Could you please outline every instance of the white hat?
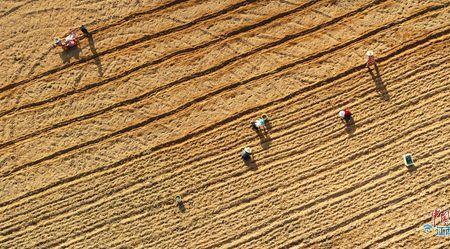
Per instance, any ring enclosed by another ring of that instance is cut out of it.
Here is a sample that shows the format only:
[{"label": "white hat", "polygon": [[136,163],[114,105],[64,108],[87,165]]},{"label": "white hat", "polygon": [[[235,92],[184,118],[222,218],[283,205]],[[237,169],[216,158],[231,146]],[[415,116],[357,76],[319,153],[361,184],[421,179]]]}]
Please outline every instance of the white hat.
[{"label": "white hat", "polygon": [[373,51],[370,50],[366,52],[366,55],[369,57],[374,55]]},{"label": "white hat", "polygon": [[250,154],[251,152],[251,148],[247,147],[246,148],[245,146],[244,151]]},{"label": "white hat", "polygon": [[343,110],[339,111],[339,116],[342,118],[346,117],[345,116],[345,112],[346,111]]}]

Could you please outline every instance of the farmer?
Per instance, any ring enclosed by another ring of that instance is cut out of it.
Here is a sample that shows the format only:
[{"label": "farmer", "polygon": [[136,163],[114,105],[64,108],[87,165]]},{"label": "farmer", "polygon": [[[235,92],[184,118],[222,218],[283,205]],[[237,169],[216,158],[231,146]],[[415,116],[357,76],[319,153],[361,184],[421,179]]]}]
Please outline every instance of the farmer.
[{"label": "farmer", "polygon": [[87,29],[85,25],[81,25],[80,29],[83,33],[84,35],[88,37],[91,36],[91,35]]},{"label": "farmer", "polygon": [[252,129],[256,131],[256,132],[261,131],[267,132],[267,117],[266,115],[262,115],[264,116],[253,122],[251,122],[251,125]]},{"label": "farmer", "polygon": [[251,126],[254,131],[257,132],[259,131],[258,126],[257,127],[256,122],[252,121],[251,122]]},{"label": "farmer", "polygon": [[61,39],[60,38],[56,38],[55,41],[55,46],[63,46],[63,43]]},{"label": "farmer", "polygon": [[352,116],[351,112],[347,109],[346,109],[339,111],[339,117],[345,121],[345,122],[349,122],[351,120]]},{"label": "farmer", "polygon": [[77,46],[78,42],[78,37],[75,31],[72,31],[67,37],[62,40],[58,38],[56,38],[54,46],[60,46],[65,50],[72,48]]},{"label": "farmer", "polygon": [[366,54],[367,58],[366,66],[369,67],[373,65],[377,66],[376,65],[376,61],[373,51],[368,50]]},{"label": "farmer", "polygon": [[65,43],[67,47],[71,48],[77,45],[77,40],[78,38],[76,33],[74,32],[76,31],[72,31],[65,39]]},{"label": "farmer", "polygon": [[252,160],[251,149],[252,148],[246,147],[242,150],[241,155],[242,159],[245,161],[250,161]]}]

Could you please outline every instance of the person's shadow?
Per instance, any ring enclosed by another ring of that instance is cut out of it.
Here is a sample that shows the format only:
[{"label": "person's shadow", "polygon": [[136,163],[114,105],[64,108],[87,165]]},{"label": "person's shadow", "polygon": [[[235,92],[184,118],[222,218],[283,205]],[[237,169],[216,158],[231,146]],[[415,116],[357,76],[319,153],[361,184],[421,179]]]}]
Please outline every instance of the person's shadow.
[{"label": "person's shadow", "polygon": [[416,165],[412,164],[414,165],[412,165],[408,167],[406,168],[408,168],[408,172],[411,173],[413,173],[417,171],[417,169]]},{"label": "person's shadow", "polygon": [[183,201],[177,203],[179,209],[182,213],[186,212],[186,208]]},{"label": "person's shadow", "polygon": [[90,49],[94,57],[95,63],[97,65],[98,69],[98,74],[101,78],[103,75],[103,70],[100,58],[98,54],[96,49],[94,40],[93,39],[92,35],[91,35],[87,37],[88,39]]},{"label": "person's shadow", "polygon": [[272,138],[271,140],[271,138],[267,131],[257,131],[257,134],[260,140],[260,144],[263,149],[265,149],[265,150],[270,148]]},{"label": "person's shadow", "polygon": [[256,162],[253,158],[253,156],[251,160],[248,160],[244,161],[245,165],[250,169],[254,171],[258,169],[258,167]]},{"label": "person's shadow", "polygon": [[380,96],[383,100],[388,101],[390,100],[390,97],[385,85],[382,80],[380,72],[377,64],[374,65],[375,75],[372,68],[371,67],[367,67],[370,75],[375,84],[376,88],[376,90]]},{"label": "person's shadow", "polygon": [[265,150],[270,148],[272,142],[272,138],[270,137],[269,133],[272,128],[272,125],[269,119],[267,117],[265,120],[265,128],[261,130],[256,130],[258,136],[260,140],[260,144],[263,149],[265,149]]},{"label": "person's shadow", "polygon": [[345,125],[345,129],[348,134],[348,135],[352,136],[354,134],[356,130],[356,126],[355,121],[353,118],[354,117],[349,117],[351,118],[347,121],[344,121],[346,126]]},{"label": "person's shadow", "polygon": [[80,49],[78,45],[67,50],[63,50],[63,51],[59,53],[61,59],[65,64],[70,63],[71,58],[80,59],[80,55],[82,51],[81,48]]}]

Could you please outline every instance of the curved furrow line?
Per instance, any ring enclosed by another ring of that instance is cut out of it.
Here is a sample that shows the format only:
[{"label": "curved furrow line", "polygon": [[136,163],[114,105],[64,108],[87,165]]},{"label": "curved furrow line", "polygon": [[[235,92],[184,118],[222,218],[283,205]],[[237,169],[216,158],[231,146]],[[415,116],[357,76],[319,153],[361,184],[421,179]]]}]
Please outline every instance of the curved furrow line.
[{"label": "curved furrow line", "polygon": [[[351,160],[346,157],[354,159],[363,155],[363,153],[359,152],[358,153],[354,153],[350,156],[342,156],[336,159],[336,161],[331,164],[329,163],[325,164],[329,167],[323,169],[319,169],[325,165],[319,165],[314,168],[306,169],[303,173],[307,172],[308,174],[296,180],[292,180],[292,178],[282,179],[278,179],[288,185],[291,183],[295,183],[296,181],[305,180],[311,177],[326,177],[321,175],[323,173],[328,171],[332,169],[336,170],[335,166],[337,166],[343,163],[347,163]],[[312,146],[308,146],[308,147],[293,151],[293,149],[289,150],[282,154],[280,153],[272,155],[265,157],[264,164],[271,163],[275,163],[270,167],[272,174],[274,168],[283,164],[292,160],[285,161],[279,162],[275,162],[277,156],[281,157],[280,161],[285,158],[294,158],[294,155],[306,152],[316,147]],[[296,160],[300,160],[310,155],[315,153],[317,151],[312,151],[307,154],[300,157],[295,157]],[[366,147],[361,149],[366,152],[378,147],[369,146]],[[228,209],[230,207],[226,207],[222,209],[218,209],[213,213],[215,214],[224,210]],[[249,191],[246,193],[242,193],[242,195],[249,195],[253,192]],[[237,201],[232,199],[227,201],[232,205],[233,201]],[[335,136],[330,138],[335,139],[340,136]],[[333,134],[331,133],[325,135],[326,137]],[[363,134],[370,130],[365,130]],[[370,124],[370,121],[364,123]],[[288,143],[291,143],[292,140],[289,140]],[[377,125],[373,125],[370,127],[374,127]],[[245,180],[245,176],[241,178]],[[224,185],[228,184],[232,183],[224,183]],[[263,173],[260,170],[259,174]],[[296,140],[302,140],[300,139],[293,139]],[[271,158],[275,156],[275,159]],[[272,181],[271,184],[275,184]],[[334,143],[335,144],[339,142]]]},{"label": "curved furrow line", "polygon": [[[171,116],[208,99],[219,94],[230,91],[238,87],[249,83],[278,73],[302,63],[308,62],[341,49],[358,42],[378,33],[394,26],[400,24],[429,12],[441,9],[449,5],[432,6],[425,11],[421,11],[406,18],[391,23],[371,31],[359,37],[329,49],[282,66],[272,71],[262,74],[253,77],[242,81],[236,82],[232,84],[208,93],[202,96],[196,98],[170,111],[149,118],[136,124],[126,127],[112,133],[103,136],[53,153],[42,158],[22,165],[12,169],[8,172],[2,174],[0,177],[6,177],[12,174],[46,161],[53,159],[62,155],[81,148],[92,145],[137,129],[164,118]],[[313,84],[301,89],[304,92],[318,87],[322,85]],[[445,30],[431,36],[441,36],[448,33],[450,30]],[[360,66],[352,69],[352,71],[357,71],[362,69],[365,65],[360,65]],[[424,42],[424,39],[413,43],[414,44]],[[429,38],[425,38],[426,42]],[[410,44],[411,47],[416,46]]]},{"label": "curved furrow line", "polygon": [[[416,198],[417,194],[419,194],[423,191],[434,187],[433,184],[437,184],[446,179],[448,180],[448,174],[447,176],[439,179],[430,184],[424,186],[418,190],[400,197],[390,200],[386,203],[381,204],[383,205],[378,205],[370,209],[341,222],[338,224],[323,230],[319,232],[313,233],[306,237],[302,237],[302,239],[298,239],[288,244],[288,248],[294,245],[297,245],[302,242],[320,235],[324,237],[329,237],[328,233],[333,231],[333,229],[337,229],[342,226],[348,226],[349,224],[353,224],[357,222],[369,222],[363,219],[369,215],[373,215],[374,213],[383,211],[385,212],[390,209],[393,210],[392,205],[398,205],[402,202],[407,202],[402,204],[407,204],[413,202]],[[378,186],[372,183],[372,186],[363,191],[366,192],[370,191],[374,192]],[[401,177],[405,173],[401,172],[394,177],[390,177],[389,181],[395,180],[396,177]],[[335,205],[347,200],[346,199],[333,203]],[[320,228],[316,226],[310,230],[312,230]],[[384,214],[383,213],[379,213],[378,217]],[[388,182],[377,183],[380,184],[384,184]],[[309,244],[305,247],[311,246],[313,244]],[[284,244],[283,248],[287,246]]]},{"label": "curved furrow line", "polygon": [[[397,230],[393,233],[383,237],[383,238],[378,239],[363,247],[361,247],[366,249],[368,248],[372,248],[377,244],[381,243],[390,239],[398,235],[400,235],[406,232],[421,226],[426,223],[429,222],[430,218],[430,216],[429,215],[425,215],[424,218],[413,224],[403,228]],[[446,175],[442,181],[449,179],[450,177],[449,175]],[[440,181],[435,181],[438,182]]]},{"label": "curved furrow line", "polygon": [[[85,236],[85,235],[84,231],[82,234],[80,231],[80,235]],[[95,227],[98,228],[98,224],[96,224]],[[54,246],[56,244],[53,244],[50,246]],[[126,216],[129,218],[129,215]],[[114,220],[115,221],[116,221],[115,217]],[[90,228],[89,230],[91,230]]]},{"label": "curved furrow line", "polygon": [[251,3],[255,2],[255,0],[245,0],[214,13],[205,15],[185,24],[180,25],[175,27],[158,32],[151,35],[145,35],[141,37],[117,46],[105,50],[70,63],[60,66],[39,74],[31,78],[7,85],[0,88],[0,93],[13,89],[19,86],[27,84],[35,80],[54,74],[71,67],[82,64],[95,59],[104,55],[109,54],[126,49],[144,42],[157,38],[192,27],[198,24],[238,9]]},{"label": "curved furrow line", "polygon": [[[18,141],[30,138],[41,134],[44,132],[65,126],[73,122],[91,118],[98,115],[103,114],[107,111],[109,111],[114,108],[133,103],[134,103],[143,99],[141,98],[146,98],[150,95],[155,92],[153,90],[152,92],[136,98],[123,102],[105,109],[94,113],[88,114],[83,117],[78,117],[71,120],[62,122],[54,126],[34,133],[18,139],[16,140],[7,142],[6,144],[0,145],[0,147],[11,145]],[[181,81],[176,81],[178,82],[174,82],[174,83],[178,83]],[[156,91],[157,91],[161,89],[157,89]]]},{"label": "curved furrow line", "polygon": [[[260,200],[260,203],[262,201],[263,202],[266,200]],[[192,227],[189,226],[189,230],[192,230],[190,228]],[[253,212],[251,210],[248,212]],[[243,213],[241,212],[240,212],[241,214]],[[170,240],[169,238],[168,240]],[[401,168],[401,167],[400,166],[400,168]],[[252,210],[253,210],[253,209],[252,208]],[[218,220],[219,220],[219,219],[218,218]]]},{"label": "curved furrow line", "polygon": [[[278,128],[273,129],[272,132],[275,133],[280,130],[286,130],[283,126],[283,128],[276,127]],[[408,74],[403,76],[403,80],[409,78],[409,76]],[[232,146],[225,149],[227,150],[231,150],[235,145]],[[368,92],[360,94],[362,96],[364,96],[368,94]],[[205,163],[198,166],[199,167],[203,165],[203,166],[210,163],[208,162]],[[424,71],[423,67],[419,67],[418,70],[422,71],[423,69]],[[285,124],[287,124],[292,123],[288,120]],[[211,160],[213,161],[217,161],[217,158],[215,158]],[[189,164],[193,162],[185,162],[185,164]],[[227,157],[233,155],[228,153]],[[154,176],[162,174],[163,173],[158,173],[155,175]],[[199,160],[195,158],[192,160],[196,161]],[[4,226],[0,229],[5,230]],[[299,122],[301,123],[304,123],[300,120]],[[177,164],[176,167],[173,168],[178,168]],[[390,88],[392,89],[390,90],[396,90],[394,89]],[[170,168],[169,171],[172,171]],[[294,123],[298,123],[298,122],[294,122]],[[413,74],[413,72],[410,73]],[[276,137],[273,138],[276,139]],[[318,115],[313,115],[316,116]],[[173,163],[176,164],[178,163]],[[181,171],[180,174],[182,173]],[[371,90],[370,92],[372,92]],[[291,124],[290,126],[292,126]],[[210,161],[209,159],[208,161]],[[386,74],[385,75],[386,77]],[[317,122],[316,123],[317,125]],[[228,145],[228,142],[227,143]],[[95,189],[95,186],[94,187]],[[28,214],[28,211],[27,212]]]},{"label": "curved furrow line", "polygon": [[[331,232],[340,227],[348,225],[362,219],[368,215],[387,209],[392,205],[398,204],[399,202],[404,201],[409,197],[413,199],[420,193],[444,181],[448,181],[450,178],[450,173],[437,179],[432,182],[425,185],[413,192],[395,198],[383,204],[378,206],[378,205],[370,209],[341,222],[333,226],[315,233],[311,234],[307,237],[300,240],[295,240],[284,246],[288,248],[300,244],[304,240],[310,239],[321,234],[325,235]],[[409,229],[401,229],[390,235],[378,240],[370,245],[363,248],[372,248],[374,244],[376,244],[402,233]],[[397,177],[402,175],[404,173],[400,172]],[[421,221],[421,224],[427,223]],[[425,220],[429,221],[429,217]],[[413,226],[417,228],[417,225]],[[450,154],[446,154],[447,156]]]},{"label": "curved furrow line", "polygon": [[[26,226],[30,225],[32,224],[29,224]],[[33,223],[35,223],[34,220]],[[4,230],[3,227],[2,230]],[[285,130],[284,128],[283,130]],[[108,195],[109,195],[109,194],[108,193]]]},{"label": "curved furrow line", "polygon": [[[45,100],[16,107],[0,113],[0,117],[10,114],[14,112],[26,109],[33,108],[46,104],[57,101],[66,97],[86,91],[96,87],[101,86],[122,78],[141,69],[164,62],[174,57],[199,50],[210,46],[219,42],[235,36],[252,30],[303,10],[315,4],[317,1],[307,3],[292,10],[271,17],[258,23],[246,26],[222,35],[218,38],[191,48],[180,50],[156,60],[146,62],[136,67],[126,71],[120,74],[82,88],[58,95]],[[328,26],[336,24],[344,19],[348,18],[377,5],[388,0],[380,0],[364,6],[356,10],[309,29],[293,34],[287,36],[277,41],[259,47],[254,50],[248,52],[232,58],[220,64],[205,70],[183,78],[160,87],[138,97],[129,100],[120,106],[128,105],[131,101],[135,102],[149,97],[160,91],[167,89],[192,79],[210,74],[232,63],[252,55],[261,51],[269,49],[295,39],[309,34],[324,28]],[[82,115],[79,119],[84,120]],[[1,149],[5,145],[0,145]],[[104,113],[110,109],[101,112]]]},{"label": "curved furrow line", "polygon": [[[405,167],[402,165],[397,165],[397,166],[384,172],[378,174],[372,177],[361,182],[357,182],[354,186],[347,188],[319,198],[306,204],[300,206],[289,210],[285,212],[277,217],[272,218],[268,221],[258,226],[254,227],[243,233],[213,245],[207,248],[216,248],[223,245],[231,243],[233,241],[240,241],[232,246],[239,246],[243,244],[252,240],[258,239],[268,234],[276,229],[280,228],[299,219],[301,216],[295,214],[301,211],[307,210],[321,203],[325,203],[326,201],[334,199],[343,195],[349,194],[369,184],[372,188],[377,186],[374,184],[370,184],[375,181],[380,180],[384,178],[394,171],[398,171]],[[267,227],[266,231],[260,231],[260,229],[266,228]],[[244,240],[242,236],[249,234]],[[287,219],[283,219],[280,217],[290,217]],[[433,125],[433,124],[427,121],[428,125]],[[343,199],[339,202],[345,201],[347,199]],[[259,234],[250,234],[254,232]],[[296,216],[292,218],[290,215]],[[274,226],[273,223],[277,223]]]},{"label": "curved furrow line", "polygon": [[[184,3],[188,2],[185,0],[174,0],[158,7],[138,12],[134,13],[131,14],[124,17],[117,21],[107,25],[92,29],[90,32],[93,35],[106,30],[117,27],[134,19],[141,17],[141,16],[153,14],[183,3]],[[249,0],[246,2],[250,2],[253,0]],[[84,36],[81,38],[85,38]]]},{"label": "curved furrow line", "polygon": [[[206,164],[214,163],[220,161],[220,160],[233,154],[236,147],[240,144],[246,144],[257,139],[257,136],[252,134],[251,136],[245,136],[244,138],[236,139],[232,143],[228,141],[222,146],[224,137],[216,137],[216,140],[209,143],[210,147],[215,148],[215,142],[220,143],[222,150],[225,153],[214,151],[200,152],[185,159],[181,159],[172,163],[174,167],[170,169],[170,171],[179,167],[180,162],[184,165],[188,165],[199,161],[208,158],[206,163],[195,166],[200,167]],[[300,119],[296,118],[295,122],[291,122],[291,120],[285,120],[282,127],[277,126],[271,129],[272,134],[277,132],[282,129],[291,128],[295,125],[306,123],[312,117],[321,117],[323,118],[310,125],[315,127],[321,124],[328,116],[326,114],[335,109],[332,107],[321,109],[320,112],[308,114]],[[395,82],[400,79],[408,79],[418,73],[441,65],[445,60],[440,61],[436,61],[423,67],[419,67],[416,60],[415,62],[418,67],[413,70],[406,73],[392,81]],[[326,99],[331,99],[338,96],[342,96],[341,99],[351,99],[349,98],[355,94],[350,90],[368,89],[365,85],[358,84],[358,87],[339,92]],[[366,98],[364,97],[376,91],[376,89],[370,89],[370,88],[355,97],[358,101],[353,104],[362,103]],[[284,116],[277,113],[276,119],[284,119],[288,116],[304,108],[302,105]],[[394,67],[389,67],[390,71],[383,73],[384,77],[389,76],[391,72],[403,67],[394,63]],[[270,112],[275,113],[285,107],[284,105]],[[342,102],[343,107],[349,105],[351,101],[346,101]],[[274,116],[270,114],[272,122],[274,120]],[[227,164],[226,162],[222,161],[218,164]],[[279,136],[271,138],[273,140],[277,139]],[[421,75],[421,77],[426,77],[430,74],[425,75]],[[433,53],[423,56],[427,57]],[[432,73],[439,71],[435,69]],[[445,66],[443,70],[448,69]],[[310,105],[308,108],[312,107],[314,105]],[[183,152],[178,153],[183,155]],[[157,174],[164,174],[162,172]],[[157,163],[160,161],[154,161]],[[395,88],[390,91],[397,89]],[[302,96],[307,97],[308,95]],[[403,62],[407,60],[402,60]],[[325,127],[320,127],[321,129]]]},{"label": "curved furrow line", "polygon": [[[301,90],[295,92],[284,97],[246,110],[231,116],[221,121],[174,140],[158,145],[147,150],[123,159],[112,164],[108,165],[89,171],[67,178],[57,181],[42,188],[36,189],[16,198],[6,201],[0,204],[0,208],[17,202],[21,199],[36,195],[53,188],[76,180],[80,178],[111,169],[115,168],[121,165],[139,158],[143,157],[161,149],[186,142],[197,136],[214,130],[242,117],[258,111],[290,100],[296,96],[301,94],[305,91]],[[445,30],[428,36],[427,37],[413,43],[408,44],[399,49],[379,58],[380,63],[392,57],[412,49],[429,41],[449,33],[449,30]],[[360,71],[364,68],[363,64],[340,73],[334,76],[314,84],[318,87],[328,84],[334,81]]]},{"label": "curved furrow line", "polygon": [[[0,149],[10,146],[16,143],[39,135],[46,132],[69,125],[75,122],[79,122],[85,120],[104,114],[114,109],[136,103],[149,98],[160,92],[181,84],[188,81],[211,74],[229,65],[260,52],[283,44],[294,39],[307,35],[322,29],[328,26],[336,24],[345,19],[360,13],[362,11],[375,6],[380,3],[372,3],[358,9],[357,11],[353,11],[312,28],[294,34],[288,35],[277,41],[266,44],[255,49],[231,58],[205,70],[186,76],[162,86],[156,88],[141,95],[115,104],[106,108],[68,120],[59,123],[7,142],[0,144]],[[154,61],[146,62],[137,67],[133,68],[113,77],[94,84],[88,85],[80,89],[75,90],[41,101],[14,108],[0,113],[0,117],[10,114],[14,112],[26,109],[33,108],[60,100],[69,96],[83,92],[93,88],[107,84],[127,76],[130,74],[147,67],[161,63],[171,58],[205,48],[224,40],[252,30],[254,25],[250,25],[231,32],[209,42],[193,47],[177,51]],[[280,18],[278,15],[257,24],[265,25],[285,16],[285,13],[293,14],[292,11],[284,12]],[[314,3],[308,3],[295,9],[295,13],[305,9]]]},{"label": "curved furrow line", "polygon": [[[319,179],[327,176],[320,175],[330,169],[334,169],[334,172],[339,172],[339,169],[345,168],[349,165],[336,168],[334,167],[347,163],[352,162],[352,159],[348,159],[348,157],[356,158],[355,153],[351,152],[353,156],[342,156],[341,158],[337,158],[332,165],[325,163],[322,165],[317,166],[317,168],[321,168],[323,166],[327,166],[326,169],[321,170],[318,172],[314,172],[310,173],[310,169],[306,169],[303,171],[310,174],[304,175],[299,174],[300,178],[295,178],[289,177],[285,179],[279,179],[279,181],[284,183],[283,185],[289,189],[297,189],[292,187],[296,182],[300,182],[308,179],[311,177],[319,178],[314,180],[311,180],[311,182],[319,182]],[[253,205],[248,203],[254,200],[261,200],[262,195],[256,195],[237,202],[232,199],[224,201],[227,203],[230,203],[230,205],[220,209],[213,213],[217,215],[220,212],[227,210],[226,214],[222,214],[221,216],[225,216],[237,212],[242,212],[242,209],[232,210],[232,206],[239,204],[246,204],[245,209],[251,209]],[[301,161],[301,158],[308,157],[302,154],[302,157],[282,156],[289,159],[285,162],[280,163],[278,160],[277,162],[271,161],[272,163],[268,168],[272,169],[276,167],[281,165],[285,165],[285,163],[296,161]],[[374,156],[374,153],[367,154],[371,151],[380,148],[384,145],[383,143],[378,143],[380,144],[372,145],[364,149],[365,153],[360,153],[358,149],[356,154],[366,155],[366,154]],[[280,187],[272,188],[273,183],[266,185],[272,189],[269,191],[264,191],[263,195],[266,195],[268,193],[283,194],[285,193],[277,192]],[[239,192],[243,196],[247,196],[251,195],[254,191],[250,189],[247,193],[243,193]],[[408,133],[407,131],[400,136],[396,136],[396,139],[401,139],[402,136],[406,136]],[[234,183],[231,182],[225,182],[222,186],[230,185]],[[193,193],[183,193],[183,196],[188,196],[185,198],[190,198],[189,194]],[[362,161],[364,159],[361,159],[356,162],[353,162],[352,165]],[[396,140],[392,138],[388,140],[392,143]],[[302,183],[302,186],[308,186],[309,183]],[[431,124],[433,123],[428,121],[424,124]],[[303,152],[293,153],[291,154],[298,154]],[[200,228],[203,226],[199,225],[199,226],[195,228]],[[268,175],[269,175],[274,172],[269,172]],[[257,187],[260,189],[266,187]],[[218,189],[214,189],[214,191],[219,191]],[[310,154],[314,154],[312,151]],[[191,191],[196,193],[197,191]],[[388,146],[392,147],[393,145]],[[241,178],[245,179],[246,177]]]},{"label": "curved furrow line", "polygon": [[15,12],[21,8],[27,5],[28,5],[33,2],[35,2],[38,0],[30,0],[20,5],[16,6],[5,12],[1,14],[0,13],[0,18],[6,17],[7,16]]},{"label": "curved furrow line", "polygon": [[[321,235],[322,238],[318,240],[314,240],[312,243],[308,243],[306,246],[310,247],[311,246],[316,245],[325,241],[329,239],[330,236],[338,236],[346,232],[353,230],[353,228],[348,224],[354,223],[361,220],[357,219],[359,220],[353,220],[353,221],[349,223],[345,222],[346,223],[339,223],[342,224],[338,227],[334,227],[336,231],[339,227],[346,226],[347,226],[347,229],[338,232],[331,235],[327,233]],[[391,212],[397,208],[396,206],[392,207],[393,206],[390,206],[383,210],[377,210],[378,214],[374,215],[375,214],[371,213],[372,216],[367,220],[364,220],[365,223],[379,218],[386,214],[387,211]],[[409,199],[402,203],[396,204],[402,206],[407,205],[412,203],[417,199],[413,198],[409,198]],[[435,190],[437,190],[443,187],[439,186],[433,185],[432,188],[434,191],[427,191],[430,193],[435,195]],[[334,232],[332,231],[334,230],[330,229],[325,230],[327,231]],[[438,181],[440,180],[434,182],[440,183],[442,183]],[[444,183],[444,185],[448,185],[448,183]],[[385,212],[380,212],[383,211]]]}]

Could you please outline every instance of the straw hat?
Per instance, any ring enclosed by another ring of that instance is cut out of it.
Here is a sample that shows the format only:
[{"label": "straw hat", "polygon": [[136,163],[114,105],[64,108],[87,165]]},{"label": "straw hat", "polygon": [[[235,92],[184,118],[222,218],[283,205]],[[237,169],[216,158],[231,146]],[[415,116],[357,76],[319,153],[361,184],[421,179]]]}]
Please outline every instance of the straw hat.
[{"label": "straw hat", "polygon": [[370,50],[366,52],[366,54],[369,58],[370,57],[374,55],[373,51]]},{"label": "straw hat", "polygon": [[251,148],[247,147],[246,148],[245,146],[244,151],[250,154],[251,152]]}]

